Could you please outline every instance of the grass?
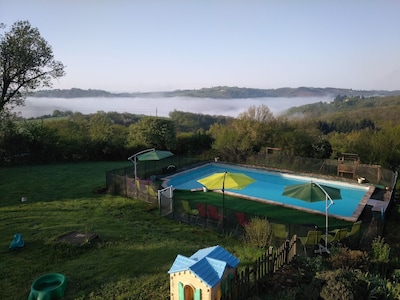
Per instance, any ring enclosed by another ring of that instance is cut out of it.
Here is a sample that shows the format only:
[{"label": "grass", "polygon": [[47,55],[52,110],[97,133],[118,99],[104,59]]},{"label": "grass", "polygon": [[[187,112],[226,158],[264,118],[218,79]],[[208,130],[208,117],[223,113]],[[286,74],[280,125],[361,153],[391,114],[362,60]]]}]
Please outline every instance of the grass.
[{"label": "grass", "polygon": [[[1,263],[0,289],[3,299],[27,299],[32,282],[38,277],[46,273],[57,272],[66,275],[68,281],[65,299],[166,299],[169,295],[169,277],[167,273],[177,254],[190,255],[202,247],[220,245],[241,259],[241,268],[251,265],[261,251],[249,248],[233,237],[220,235],[213,231],[180,223],[160,217],[157,210],[148,204],[132,199],[93,192],[105,186],[105,171],[128,166],[129,162],[101,162],[94,163],[59,164],[38,166],[29,166],[0,169],[0,247]],[[72,231],[91,232],[98,234],[99,239],[80,246],[58,241],[59,237]],[[14,234],[20,232],[26,244],[23,249],[17,250],[8,249]],[[28,202],[21,202],[21,197],[27,197]]]},{"label": "grass", "polygon": [[[273,221],[277,221],[288,224],[312,224],[317,226],[320,228],[325,228],[325,224],[326,220],[324,215],[308,213],[303,211],[288,208],[281,206],[249,200],[228,195],[225,195],[225,202],[224,200],[225,209],[229,210],[245,212],[251,215],[265,217]],[[222,197],[220,193],[211,193],[198,192],[194,193],[190,191],[180,190],[174,191],[174,196],[176,200],[187,200],[191,202],[194,202],[210,204],[217,206],[222,207]],[[329,224],[330,228],[343,227],[351,227],[352,223],[350,222],[335,218],[329,217]]]}]

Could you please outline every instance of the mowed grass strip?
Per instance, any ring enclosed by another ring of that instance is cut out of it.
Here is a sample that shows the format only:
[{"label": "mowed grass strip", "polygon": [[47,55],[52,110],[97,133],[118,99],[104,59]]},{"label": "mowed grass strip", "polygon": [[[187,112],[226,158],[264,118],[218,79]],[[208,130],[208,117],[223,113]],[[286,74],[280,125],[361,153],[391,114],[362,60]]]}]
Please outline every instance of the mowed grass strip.
[{"label": "mowed grass strip", "polygon": [[[93,193],[100,187],[105,187],[105,171],[129,166],[129,162],[100,162],[92,163],[61,164],[7,168],[0,168],[0,271],[0,299],[27,299],[32,282],[38,277],[46,273],[57,272],[67,276],[68,282],[65,299],[166,299],[169,294],[169,277],[167,273],[177,254],[190,255],[201,248],[217,245],[221,245],[241,260],[241,267],[250,266],[262,251],[258,249],[252,249],[242,244],[240,240],[219,234],[203,228],[191,226],[160,217],[156,208],[137,200],[112,195]],[[79,246],[70,243],[59,241],[59,237],[73,231],[96,233],[99,238]],[[15,233],[21,233],[26,245],[20,250],[8,249]],[[21,197],[27,197],[27,202],[21,202]]]}]

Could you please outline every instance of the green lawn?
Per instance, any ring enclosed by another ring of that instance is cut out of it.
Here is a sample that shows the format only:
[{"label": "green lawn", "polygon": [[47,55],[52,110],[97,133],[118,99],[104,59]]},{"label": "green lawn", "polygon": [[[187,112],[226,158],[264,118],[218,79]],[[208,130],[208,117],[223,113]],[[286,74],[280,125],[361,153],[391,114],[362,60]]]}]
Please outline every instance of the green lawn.
[{"label": "green lawn", "polygon": [[[62,273],[69,279],[64,299],[166,299],[169,295],[169,276],[167,272],[178,254],[189,256],[201,248],[217,245],[221,245],[241,260],[240,269],[250,266],[263,251],[249,247],[230,235],[225,235],[197,226],[192,226],[161,217],[157,209],[149,204],[132,199],[98,193],[105,185],[105,171],[130,166],[129,162],[112,162],[57,164],[8,168],[0,168],[0,299],[28,299],[31,283],[41,275],[52,272]],[[323,227],[325,218],[279,207],[252,203],[226,195],[228,209],[245,211],[250,214],[267,216],[273,220],[291,223],[312,223]],[[197,192],[175,191],[176,200],[183,199],[217,205],[221,203],[221,194]],[[59,237],[73,231],[96,233],[99,237],[97,241],[78,246],[58,241]],[[388,239],[393,247],[393,253],[398,253],[399,244],[398,231],[398,216],[387,222]],[[15,233],[21,233],[26,245],[20,250],[8,249]],[[330,227],[340,226],[344,225],[341,220],[330,219]],[[21,197],[27,197],[28,202],[21,202]]]},{"label": "green lawn", "polygon": [[[234,197],[226,194],[224,204],[226,210],[239,211],[255,216],[266,217],[270,220],[291,225],[312,224],[317,226],[324,229],[326,220],[324,215],[316,214],[312,214],[298,210],[287,208],[280,206]],[[175,201],[186,200],[193,203],[204,203],[222,207],[222,195],[219,193],[190,192],[192,191],[175,190],[174,195]],[[335,218],[329,218],[329,228],[351,227],[352,223]]]},{"label": "green lawn", "polygon": [[[201,248],[217,245],[221,245],[241,260],[241,267],[250,265],[261,252],[246,247],[237,239],[198,227],[193,227],[158,216],[158,210],[148,204],[135,200],[122,197],[95,193],[100,188],[105,186],[105,171],[128,166],[130,162],[101,162],[17,167],[0,169],[0,271],[0,289],[1,299],[28,299],[31,283],[38,277],[48,272],[58,272],[67,276],[68,282],[65,299],[166,299],[169,294],[169,277],[167,273],[177,254],[190,255]],[[98,234],[99,240],[82,246],[76,246],[56,240],[61,236],[72,231],[91,232]],[[21,233],[25,242],[25,247],[19,250],[8,249],[15,233]],[[27,202],[21,203],[21,197],[27,197]]]}]

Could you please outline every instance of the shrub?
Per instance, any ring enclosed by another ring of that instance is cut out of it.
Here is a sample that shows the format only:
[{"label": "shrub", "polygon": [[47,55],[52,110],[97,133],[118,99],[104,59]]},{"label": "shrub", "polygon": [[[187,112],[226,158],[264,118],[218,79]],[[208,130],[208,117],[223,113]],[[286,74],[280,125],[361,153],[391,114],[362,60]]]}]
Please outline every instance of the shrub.
[{"label": "shrub", "polygon": [[381,262],[389,262],[390,253],[391,249],[389,245],[385,243],[384,238],[383,238],[379,236],[373,240],[372,245],[372,258],[374,261]]},{"label": "shrub", "polygon": [[340,269],[336,271],[329,271],[319,274],[319,278],[324,280],[324,283],[321,289],[320,295],[322,299],[327,300],[337,300],[346,299],[350,300],[357,299],[365,299],[368,293],[367,290],[367,285],[365,281],[358,279],[357,274],[351,271],[347,270]]},{"label": "shrub", "polygon": [[367,273],[365,275],[366,279],[364,279],[368,282],[369,298],[367,299],[400,299],[400,285],[396,282],[392,282],[383,278],[378,275],[372,275]]},{"label": "shrub", "polygon": [[384,238],[383,238],[379,236],[373,240],[372,245],[372,262],[371,266],[373,271],[375,272],[379,272],[381,275],[386,276],[389,260],[390,262],[390,254],[391,248],[389,244],[385,243]]},{"label": "shrub", "polygon": [[252,218],[250,223],[246,224],[244,228],[245,232],[243,238],[245,243],[255,247],[264,248],[271,244],[272,236],[272,227],[270,223],[267,219],[261,218]]},{"label": "shrub", "polygon": [[367,266],[368,259],[368,255],[366,252],[359,250],[352,250],[346,247],[340,247],[332,251],[327,261],[335,270],[340,268],[348,270],[353,269],[357,269],[366,270]]}]

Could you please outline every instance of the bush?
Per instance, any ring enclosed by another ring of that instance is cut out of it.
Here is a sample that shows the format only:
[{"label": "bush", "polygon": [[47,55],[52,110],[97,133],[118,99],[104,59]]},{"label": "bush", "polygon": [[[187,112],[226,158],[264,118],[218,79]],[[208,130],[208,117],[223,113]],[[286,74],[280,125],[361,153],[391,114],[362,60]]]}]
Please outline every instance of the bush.
[{"label": "bush", "polygon": [[383,278],[378,275],[369,274],[365,274],[365,279],[368,284],[369,295],[369,299],[400,299],[400,286],[396,281],[392,282]]},{"label": "bush", "polygon": [[250,223],[246,224],[244,228],[245,232],[243,238],[245,243],[255,247],[264,248],[271,244],[272,236],[272,227],[270,223],[267,219],[259,218],[252,218]]},{"label": "bush", "polygon": [[389,260],[390,262],[390,256],[391,248],[389,244],[385,243],[384,238],[383,238],[379,236],[373,240],[372,245],[372,252],[371,257],[372,255],[371,261],[372,259],[371,267],[372,271],[380,273],[382,276],[386,276]]},{"label": "bush", "polygon": [[346,299],[351,300],[356,299],[366,299],[367,293],[367,285],[365,281],[358,279],[357,274],[351,271],[347,270],[340,269],[336,271],[329,271],[319,274],[318,278],[325,280],[320,293],[320,297],[325,300],[337,300]]},{"label": "bush", "polygon": [[352,250],[346,247],[340,247],[332,251],[327,261],[335,270],[340,268],[348,270],[351,269],[357,269],[366,270],[368,261],[368,253],[360,250]]}]

